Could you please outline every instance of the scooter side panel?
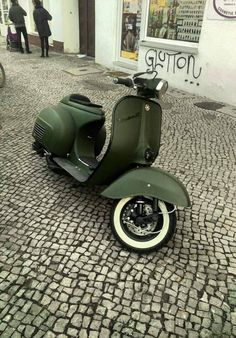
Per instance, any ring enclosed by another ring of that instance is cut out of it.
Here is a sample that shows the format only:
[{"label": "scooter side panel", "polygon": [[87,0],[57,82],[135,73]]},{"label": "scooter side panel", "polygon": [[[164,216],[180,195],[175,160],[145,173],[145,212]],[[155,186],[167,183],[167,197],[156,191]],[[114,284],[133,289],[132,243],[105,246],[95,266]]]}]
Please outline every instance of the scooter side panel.
[{"label": "scooter side panel", "polygon": [[186,189],[182,183],[174,176],[158,168],[138,168],[130,171],[121,176],[104,190],[101,195],[108,198],[117,199],[133,196],[150,196],[178,206],[187,207],[191,205],[188,193]]},{"label": "scooter side panel", "polygon": [[51,153],[61,157],[65,157],[70,150],[73,144],[75,129],[72,117],[67,111],[62,109],[59,105],[55,107],[49,107],[42,110],[36,120],[36,121],[33,133],[33,137],[47,150]]}]

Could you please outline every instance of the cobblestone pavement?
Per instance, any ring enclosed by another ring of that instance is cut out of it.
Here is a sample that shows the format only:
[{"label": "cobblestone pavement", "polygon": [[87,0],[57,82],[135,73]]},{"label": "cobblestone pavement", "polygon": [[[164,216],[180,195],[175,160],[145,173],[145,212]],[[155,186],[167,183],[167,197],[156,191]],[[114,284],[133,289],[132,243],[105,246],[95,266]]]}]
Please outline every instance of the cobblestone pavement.
[{"label": "cobblestone pavement", "polygon": [[83,60],[54,53],[50,59],[40,59],[37,49],[31,56],[9,53],[1,47],[0,54],[7,73],[7,86],[0,91],[0,240],[0,337],[82,337],[134,337],[139,338],[164,337],[236,337],[236,234],[234,202],[235,194],[235,118],[222,112],[208,111],[194,106],[194,102],[200,102],[203,98],[187,95],[167,95],[164,103],[162,146],[156,165],[176,175],[186,185],[192,200],[192,209],[179,209],[176,234],[166,247],[157,252],[141,256],[124,250],[113,237],[109,224],[109,217],[112,201],[99,197],[99,189],[89,189],[81,187],[71,178],[54,174],[47,169],[45,160],[36,156],[31,149],[31,134],[36,114],[45,106],[56,103],[64,95],[75,91],[89,96],[96,102],[104,105],[109,124],[113,102],[129,90],[113,85],[104,73],[77,77],[62,71],[75,66],[85,64]]}]

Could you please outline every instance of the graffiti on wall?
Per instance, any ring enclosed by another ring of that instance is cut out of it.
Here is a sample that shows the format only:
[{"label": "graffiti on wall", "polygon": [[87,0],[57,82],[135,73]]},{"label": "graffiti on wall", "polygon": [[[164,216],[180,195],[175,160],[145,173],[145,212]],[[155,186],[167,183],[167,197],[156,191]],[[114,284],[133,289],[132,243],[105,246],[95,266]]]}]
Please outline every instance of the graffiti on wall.
[{"label": "graffiti on wall", "polygon": [[202,72],[202,68],[197,65],[196,59],[194,55],[187,55],[187,56],[180,52],[159,51],[155,49],[150,49],[146,52],[145,61],[147,66],[149,70],[155,70],[158,72],[161,68],[168,73],[176,74],[178,72],[183,72],[186,76],[185,82],[190,82],[191,85],[195,83],[199,86],[198,78],[199,79]]}]

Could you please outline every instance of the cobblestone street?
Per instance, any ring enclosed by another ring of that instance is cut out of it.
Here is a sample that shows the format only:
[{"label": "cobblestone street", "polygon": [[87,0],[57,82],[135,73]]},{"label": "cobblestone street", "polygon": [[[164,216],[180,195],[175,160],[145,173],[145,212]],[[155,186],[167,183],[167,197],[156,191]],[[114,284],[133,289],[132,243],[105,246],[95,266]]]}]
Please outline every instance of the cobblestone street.
[{"label": "cobblestone street", "polygon": [[86,65],[93,65],[93,61],[85,61],[76,57],[52,53],[49,59],[40,59],[38,49],[33,49],[33,55],[10,53],[1,45],[0,50],[0,60],[5,68],[7,79],[6,87],[0,90],[0,334],[1,338],[79,337],[104,338],[133,337],[137,338],[198,337],[206,338],[236,337],[236,259],[235,164],[235,117],[227,112],[227,107],[215,111],[205,110],[193,105],[207,99],[172,90],[165,96],[163,107],[162,147],[155,165],[177,176],[186,186],[192,202],[192,208],[178,210],[177,228],[173,239],[162,250],[146,255],[140,255],[124,250],[115,239],[109,225],[112,201],[100,196],[99,190],[79,186],[76,181],[67,176],[59,176],[48,169],[44,158],[38,157],[32,150],[32,131],[35,119],[39,111],[46,106],[56,104],[62,97],[71,93],[80,93],[90,97],[92,101],[102,104],[107,115],[107,126],[110,126],[112,107],[118,98],[131,91],[121,86],[115,86],[103,68],[99,73],[75,77],[64,71],[70,68]]}]

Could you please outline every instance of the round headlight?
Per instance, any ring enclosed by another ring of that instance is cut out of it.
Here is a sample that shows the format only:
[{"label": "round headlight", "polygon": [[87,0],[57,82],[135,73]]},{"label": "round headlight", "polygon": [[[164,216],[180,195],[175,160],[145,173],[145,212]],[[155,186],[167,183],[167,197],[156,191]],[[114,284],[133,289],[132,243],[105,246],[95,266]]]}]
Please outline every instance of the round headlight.
[{"label": "round headlight", "polygon": [[156,93],[158,98],[161,99],[163,95],[167,92],[168,88],[168,82],[164,80],[161,80],[156,87]]}]

